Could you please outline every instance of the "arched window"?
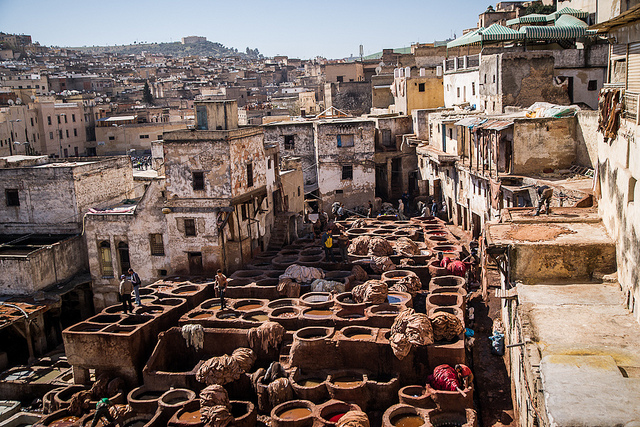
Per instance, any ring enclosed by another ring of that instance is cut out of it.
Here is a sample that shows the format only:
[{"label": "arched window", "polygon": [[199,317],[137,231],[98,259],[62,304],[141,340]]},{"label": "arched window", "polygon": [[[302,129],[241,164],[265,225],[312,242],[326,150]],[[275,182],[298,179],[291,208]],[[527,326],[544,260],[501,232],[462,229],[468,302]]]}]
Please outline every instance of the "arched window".
[{"label": "arched window", "polygon": [[110,277],[114,276],[112,261],[112,257],[110,245],[108,241],[102,241],[99,246],[100,260],[101,269],[102,273],[102,276]]}]

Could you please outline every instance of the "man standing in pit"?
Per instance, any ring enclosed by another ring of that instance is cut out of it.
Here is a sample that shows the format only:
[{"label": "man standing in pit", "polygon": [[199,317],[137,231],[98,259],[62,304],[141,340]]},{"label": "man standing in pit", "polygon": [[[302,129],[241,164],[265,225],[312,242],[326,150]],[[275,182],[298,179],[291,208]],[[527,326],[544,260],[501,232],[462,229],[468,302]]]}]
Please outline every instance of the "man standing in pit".
[{"label": "man standing in pit", "polygon": [[553,195],[553,189],[546,185],[544,185],[537,188],[538,200],[538,204],[537,208],[532,216],[539,216],[540,212],[544,203],[546,206],[546,214],[549,215],[550,213],[550,205],[551,199]]},{"label": "man standing in pit", "polygon": [[227,287],[227,278],[219,268],[216,273],[215,282],[216,283],[215,287],[218,292],[221,306],[221,310],[226,309],[225,294]]}]

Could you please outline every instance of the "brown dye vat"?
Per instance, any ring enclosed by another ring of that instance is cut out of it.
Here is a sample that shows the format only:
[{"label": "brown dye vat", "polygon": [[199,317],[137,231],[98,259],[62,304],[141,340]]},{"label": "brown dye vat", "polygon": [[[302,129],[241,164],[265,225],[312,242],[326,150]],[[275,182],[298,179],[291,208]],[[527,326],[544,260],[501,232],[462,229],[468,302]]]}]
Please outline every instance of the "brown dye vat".
[{"label": "brown dye vat", "polygon": [[70,332],[97,332],[105,328],[105,324],[92,324],[87,322],[83,322],[75,325],[70,328],[69,329]]},{"label": "brown dye vat", "polygon": [[67,427],[74,426],[75,424],[79,419],[79,417],[73,416],[67,416],[62,418],[61,418],[52,422],[47,426],[52,427]]},{"label": "brown dye vat", "polygon": [[341,388],[353,388],[361,385],[364,381],[362,377],[352,376],[344,376],[337,378],[330,381],[335,386]]},{"label": "brown dye vat", "polygon": [[429,295],[428,299],[428,303],[434,306],[448,307],[457,305],[459,301],[458,294],[437,293],[435,294]]},{"label": "brown dye vat", "polygon": [[235,309],[241,311],[250,311],[262,308],[263,305],[259,303],[248,303],[244,304],[240,303],[235,304]]},{"label": "brown dye vat", "polygon": [[201,414],[199,408],[198,410],[192,411],[185,411],[181,413],[178,417],[178,420],[184,422],[191,423],[200,422],[200,420]]},{"label": "brown dye vat", "polygon": [[324,381],[325,380],[309,378],[307,379],[301,380],[296,383],[300,385],[300,386],[305,387],[315,387],[323,383]]},{"label": "brown dye vat", "polygon": [[255,322],[264,322],[268,320],[268,315],[264,312],[258,312],[256,313],[246,313],[248,314],[243,317],[247,320]]},{"label": "brown dye vat", "polygon": [[299,299],[302,304],[306,306],[318,308],[327,308],[333,305],[333,299],[331,294],[327,292],[309,292]]},{"label": "brown dye vat", "polygon": [[298,316],[298,313],[296,309],[283,307],[284,308],[276,309],[272,312],[272,317],[285,318],[293,318]]},{"label": "brown dye vat", "polygon": [[88,319],[89,322],[96,323],[104,324],[115,323],[118,321],[122,318],[120,315],[114,314],[101,314],[97,315],[92,318]]},{"label": "brown dye vat", "polygon": [[241,314],[237,312],[228,310],[223,310],[225,311],[220,311],[215,314],[215,317],[221,319],[235,319],[240,318]]},{"label": "brown dye vat", "polygon": [[342,334],[346,337],[352,339],[371,339],[373,335],[373,331],[369,328],[357,327],[347,327],[342,330]]},{"label": "brown dye vat", "polygon": [[303,316],[306,317],[314,319],[323,319],[330,318],[333,314],[334,313],[330,310],[318,309],[310,309],[310,310],[303,312]]},{"label": "brown dye vat", "polygon": [[190,285],[186,285],[188,286],[181,286],[171,291],[172,295],[173,294],[181,295],[192,294],[198,291],[199,289],[198,287]]},{"label": "brown dye vat", "polygon": [[284,411],[277,415],[282,419],[287,420],[295,420],[309,416],[312,412],[310,408],[293,408]]},{"label": "brown dye vat", "polygon": [[198,314],[188,316],[192,319],[201,319],[210,318],[212,315],[212,313],[198,313]]},{"label": "brown dye vat", "polygon": [[273,309],[284,307],[291,307],[296,305],[296,300],[288,298],[283,298],[285,299],[280,299],[272,301],[267,304],[267,307]]},{"label": "brown dye vat", "polygon": [[397,415],[391,419],[391,424],[396,427],[417,427],[421,426],[426,423],[419,415],[405,414]]}]

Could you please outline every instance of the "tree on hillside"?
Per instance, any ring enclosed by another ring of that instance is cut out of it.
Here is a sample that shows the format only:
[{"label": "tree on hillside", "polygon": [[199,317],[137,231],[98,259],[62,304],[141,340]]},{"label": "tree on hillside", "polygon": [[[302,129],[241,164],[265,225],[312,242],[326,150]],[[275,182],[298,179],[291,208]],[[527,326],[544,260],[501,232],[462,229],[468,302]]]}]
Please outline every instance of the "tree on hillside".
[{"label": "tree on hillside", "polygon": [[531,14],[550,14],[556,11],[556,7],[552,5],[544,5],[540,3],[534,3],[526,8],[521,16],[523,16]]},{"label": "tree on hillside", "polygon": [[149,86],[148,81],[145,81],[145,85],[143,89],[143,98],[144,102],[150,105],[154,105],[154,99]]}]

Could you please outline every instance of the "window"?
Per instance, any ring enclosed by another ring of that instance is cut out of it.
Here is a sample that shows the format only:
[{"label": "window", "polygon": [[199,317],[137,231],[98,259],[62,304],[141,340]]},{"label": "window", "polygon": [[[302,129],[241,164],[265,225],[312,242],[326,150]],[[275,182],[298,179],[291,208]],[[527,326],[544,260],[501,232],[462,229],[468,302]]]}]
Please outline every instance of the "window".
[{"label": "window", "polygon": [[195,219],[184,219],[184,224],[185,236],[196,236],[196,232]]},{"label": "window", "polygon": [[419,92],[425,92],[425,83],[420,83],[419,82],[418,87]]},{"label": "window", "polygon": [[62,140],[63,136],[62,130],[60,130],[58,131],[59,135],[58,136],[60,140],[61,138]]},{"label": "window", "polygon": [[150,239],[150,249],[151,255],[164,255],[164,248],[163,243],[162,234],[151,234],[149,235]]},{"label": "window", "polygon": [[344,80],[344,76],[337,76],[336,79],[337,82],[343,82]]},{"label": "window", "polygon": [[299,198],[301,195],[301,190],[300,186],[298,186],[297,190],[297,194]]},{"label": "window", "polygon": [[194,172],[192,173],[193,185],[193,190],[203,190],[205,189],[204,180],[204,173],[202,172]]},{"label": "window", "polygon": [[457,96],[459,99],[460,95],[460,87],[457,87]]},{"label": "window", "polygon": [[18,206],[20,205],[19,198],[19,194],[17,189],[5,189],[6,205],[9,206]]},{"label": "window", "polygon": [[67,128],[66,133],[66,137],[69,138],[69,134],[70,136],[69,131]]},{"label": "window", "polygon": [[78,136],[77,129],[75,128],[73,130],[75,138],[76,137]]},{"label": "window", "polygon": [[382,131],[381,129],[382,144],[385,146],[392,146],[392,138],[391,130],[387,129],[383,129]]},{"label": "window", "polygon": [[65,123],[68,123],[68,120],[66,115],[64,115],[64,119]]},{"label": "window", "polygon": [[53,132],[49,132],[50,139],[52,140],[54,136],[53,137]]},{"label": "window", "polygon": [[493,83],[496,83],[496,75],[493,75],[492,79],[493,77]]},{"label": "window", "polygon": [[52,124],[51,117],[52,116],[49,116],[47,117],[48,125],[51,125]]},{"label": "window", "polygon": [[628,203],[630,203],[634,202],[634,198],[636,185],[637,181],[635,178],[631,177],[629,180],[628,189]]},{"label": "window", "polygon": [[75,114],[72,114],[72,122],[76,122],[76,119]]},{"label": "window", "polygon": [[472,95],[475,95],[475,82],[473,82],[472,81],[471,86]]},{"label": "window", "polygon": [[206,106],[196,106],[197,125],[197,129],[200,130],[208,130],[207,115]]},{"label": "window", "polygon": [[34,119],[32,118],[30,118],[30,122],[32,127],[34,126]]},{"label": "window", "polygon": [[342,168],[342,180],[352,180],[353,178],[353,169],[352,165],[343,165]]},{"label": "window", "polygon": [[162,277],[167,276],[167,270],[165,269],[161,269],[159,270],[158,271],[158,275]]},{"label": "window", "polygon": [[149,137],[148,133],[147,135],[139,135],[139,138],[142,139],[148,139]]},{"label": "window", "polygon": [[337,194],[343,194],[343,190],[341,189],[339,189],[334,192]]},{"label": "window", "polygon": [[597,80],[589,80],[588,85],[588,91],[596,91],[597,89]]},{"label": "window", "polygon": [[272,160],[273,159],[269,158],[267,164],[268,169],[270,170],[272,166]]},{"label": "window", "polygon": [[247,176],[247,187],[252,187],[254,183],[253,182],[253,165],[252,163],[248,163],[246,166]]},{"label": "window", "polygon": [[157,135],[157,140],[161,140],[163,139],[163,135],[161,134],[159,135]]},{"label": "window", "polygon": [[114,273],[111,254],[110,245],[108,241],[104,241],[99,244],[100,261],[102,276],[107,277],[113,277]]},{"label": "window", "polygon": [[449,139],[453,139],[453,130],[451,127],[449,130]]},{"label": "window", "polygon": [[337,135],[337,147],[353,147],[354,145],[354,135],[352,134],[346,134],[344,135]]},{"label": "window", "polygon": [[294,149],[295,147],[294,139],[294,135],[285,135],[284,140],[284,148],[290,150]]},{"label": "window", "polygon": [[115,136],[109,136],[108,138],[110,141],[115,140]]},{"label": "window", "polygon": [[488,83],[487,82],[487,74],[485,74],[484,77],[484,84]]}]

